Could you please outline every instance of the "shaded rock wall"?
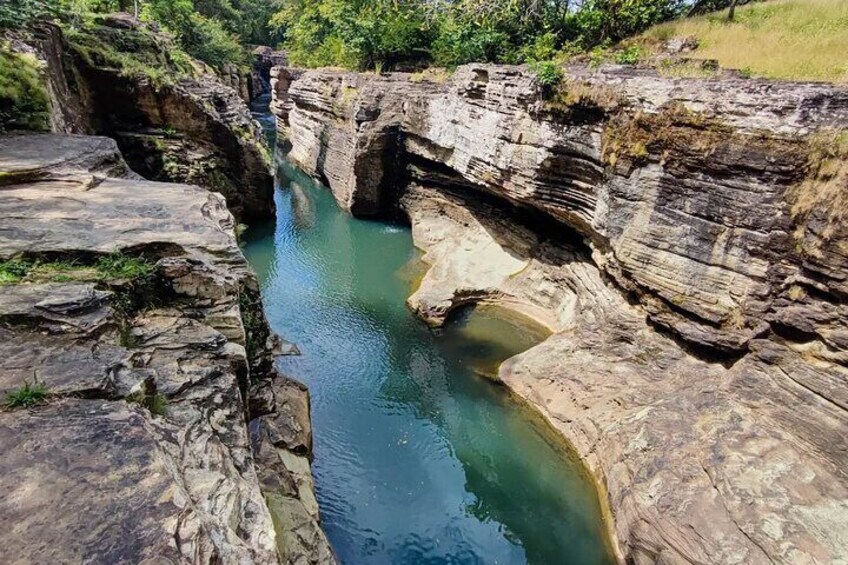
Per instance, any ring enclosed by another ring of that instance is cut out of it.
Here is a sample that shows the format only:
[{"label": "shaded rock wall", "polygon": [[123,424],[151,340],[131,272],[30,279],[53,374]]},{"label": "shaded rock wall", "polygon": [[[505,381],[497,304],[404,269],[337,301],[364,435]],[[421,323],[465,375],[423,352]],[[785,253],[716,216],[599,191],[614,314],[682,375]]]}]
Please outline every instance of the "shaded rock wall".
[{"label": "shaded rock wall", "polygon": [[[0,504],[1,542],[7,562],[200,563],[327,563],[335,561],[319,525],[309,466],[311,449],[308,396],[304,387],[275,372],[271,361],[277,342],[264,320],[257,281],[236,244],[234,219],[221,196],[198,187],[145,181],[129,170],[112,139],[85,136],[23,135],[0,137],[0,262],[13,260],[19,279],[0,287],[0,396],[19,391],[25,383],[44,387],[47,396],[33,407],[0,410],[0,486],[6,494]],[[139,266],[130,271],[115,268],[123,260]]]},{"label": "shaded rock wall", "polygon": [[356,214],[381,214],[400,208],[411,220],[414,238],[431,267],[409,304],[430,324],[441,325],[452,308],[469,302],[498,301],[537,317],[556,332],[548,341],[503,365],[500,378],[534,405],[571,440],[601,483],[615,518],[615,536],[623,557],[639,562],[790,563],[848,559],[840,526],[848,517],[846,415],[846,226],[841,211],[848,188],[835,158],[829,175],[821,176],[817,146],[848,127],[848,89],[826,85],[782,83],[732,78],[710,80],[672,79],[632,68],[572,69],[560,90],[543,97],[531,74],[519,67],[468,65],[444,83],[427,82],[414,75],[379,75],[274,69],[278,129],[293,144],[289,159],[328,185],[341,205]]},{"label": "shaded rock wall", "polygon": [[115,138],[132,169],[148,179],[196,184],[224,195],[230,209],[237,218],[267,217],[273,213],[273,182],[268,148],[238,91],[224,84],[218,76],[198,62],[192,62],[189,68],[169,54],[169,41],[128,16],[105,16],[101,21],[66,38],[59,27],[43,24],[38,47],[47,63],[50,88],[53,95],[54,132],[63,133],[91,133]]}]

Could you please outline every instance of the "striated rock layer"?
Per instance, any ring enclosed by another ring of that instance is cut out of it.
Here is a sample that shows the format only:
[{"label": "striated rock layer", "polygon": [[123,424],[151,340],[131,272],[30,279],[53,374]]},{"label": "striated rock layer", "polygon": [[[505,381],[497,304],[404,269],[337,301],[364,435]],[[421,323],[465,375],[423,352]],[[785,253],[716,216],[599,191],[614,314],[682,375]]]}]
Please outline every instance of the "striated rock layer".
[{"label": "striated rock layer", "polygon": [[27,384],[47,395],[28,407],[5,406],[0,412],[0,490],[0,542],[7,563],[329,563],[335,561],[319,525],[310,472],[311,443],[308,394],[303,386],[275,372],[271,361],[276,344],[262,313],[258,284],[236,243],[233,218],[221,196],[198,187],[145,181],[129,170],[112,139],[85,136],[24,135],[0,137],[0,262],[6,277],[0,285],[0,397],[21,392]]},{"label": "striated rock layer", "polygon": [[780,83],[730,77],[708,80],[674,79],[627,67],[573,68],[555,92],[542,92],[531,73],[520,67],[468,65],[444,82],[431,82],[423,75],[366,75],[329,71],[272,70],[278,128],[292,144],[290,159],[329,186],[341,206],[358,215],[380,214],[399,209],[410,218],[415,242],[431,267],[409,303],[430,325],[440,325],[457,305],[494,300],[532,315],[555,331],[551,339],[503,364],[499,378],[539,409],[573,444],[597,478],[614,519],[614,535],[621,557],[635,562],[750,563],[848,562],[848,441],[848,335],[846,331],[848,171],[844,164],[848,119],[848,88],[818,84]]}]

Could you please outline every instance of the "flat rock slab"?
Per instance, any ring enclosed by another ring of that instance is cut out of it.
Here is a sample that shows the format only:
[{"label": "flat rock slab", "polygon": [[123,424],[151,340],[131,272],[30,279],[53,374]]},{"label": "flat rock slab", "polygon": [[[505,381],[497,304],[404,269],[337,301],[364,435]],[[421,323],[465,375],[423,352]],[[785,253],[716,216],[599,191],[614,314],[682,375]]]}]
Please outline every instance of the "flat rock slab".
[{"label": "flat rock slab", "polygon": [[116,177],[139,177],[126,166],[115,141],[106,137],[97,137],[85,135],[48,135],[17,135],[0,137],[0,169],[4,174],[0,176],[0,186],[25,178],[37,178],[48,173],[78,175],[85,173],[95,173]]},{"label": "flat rock slab", "polygon": [[222,197],[197,187],[123,179],[105,179],[94,186],[75,180],[51,179],[24,183],[3,188],[0,200],[0,217],[4,218],[0,231],[0,256],[9,256],[19,253],[67,253],[83,250],[91,252],[109,253],[121,249],[161,246],[176,253],[192,248],[218,254],[236,254],[235,243],[227,232],[233,228],[233,220]]},{"label": "flat rock slab", "polygon": [[145,559],[159,557],[179,559],[174,540],[174,530],[182,510],[175,502],[177,494],[173,480],[161,458],[145,417],[137,410],[122,402],[71,399],[29,410],[0,413],[0,488],[4,494],[0,501],[0,529],[2,533],[3,563],[82,563],[137,564]]}]

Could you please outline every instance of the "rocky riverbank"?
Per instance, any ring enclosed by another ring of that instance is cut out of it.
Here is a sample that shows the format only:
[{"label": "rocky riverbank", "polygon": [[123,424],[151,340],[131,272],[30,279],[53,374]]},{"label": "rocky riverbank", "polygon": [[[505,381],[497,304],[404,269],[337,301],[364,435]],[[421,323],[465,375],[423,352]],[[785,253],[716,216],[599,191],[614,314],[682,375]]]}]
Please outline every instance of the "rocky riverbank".
[{"label": "rocky riverbank", "polygon": [[707,80],[675,78],[626,67],[572,68],[561,86],[546,93],[523,67],[468,65],[444,81],[421,75],[374,75],[276,68],[272,73],[278,129],[292,143],[291,160],[330,187],[341,206],[358,215],[404,212],[431,268],[409,303],[428,323],[439,326],[456,306],[481,301],[499,302],[534,316],[556,332],[549,340],[502,365],[499,378],[535,406],[571,441],[597,479],[614,519],[614,536],[621,558],[638,562],[749,563],[837,562],[847,559],[843,525],[848,519],[846,352],[845,301],[847,288],[845,130],[848,125],[848,89],[826,85],[767,82],[728,76]]},{"label": "rocky riverbank", "polygon": [[126,166],[113,140],[90,136],[14,135],[0,138],[0,256],[5,285],[0,295],[0,394],[20,399],[0,413],[0,440],[4,454],[0,484],[6,494],[0,508],[5,556],[10,562],[219,563],[329,562],[333,557],[319,526],[309,467],[311,444],[308,395],[304,387],[274,371],[272,360],[277,341],[264,320],[257,282],[236,243],[234,219],[221,196],[198,187],[145,181]]}]

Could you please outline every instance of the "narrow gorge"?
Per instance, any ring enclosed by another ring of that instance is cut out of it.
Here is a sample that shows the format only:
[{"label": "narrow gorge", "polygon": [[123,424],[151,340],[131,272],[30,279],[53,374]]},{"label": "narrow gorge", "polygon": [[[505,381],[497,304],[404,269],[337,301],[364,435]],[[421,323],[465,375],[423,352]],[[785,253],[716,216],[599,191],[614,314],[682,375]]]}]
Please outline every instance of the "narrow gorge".
[{"label": "narrow gorge", "polygon": [[404,216],[429,268],[407,304],[431,326],[441,327],[454,309],[472,303],[495,303],[518,311],[546,325],[554,335],[501,365],[498,379],[536,408],[570,441],[594,477],[613,520],[618,557],[631,562],[752,563],[843,562],[847,557],[844,525],[848,519],[846,476],[846,246],[844,156],[823,160],[821,147],[835,144],[848,122],[848,90],[840,86],[750,79],[729,73],[709,80],[672,78],[630,67],[568,67],[564,83],[555,93],[546,93],[523,67],[466,65],[447,78],[404,74],[376,75],[277,68],[272,71],[278,130],[293,146],[287,158],[330,188],[340,206],[357,216]]},{"label": "narrow gorge", "polygon": [[[535,3],[287,1],[46,0],[13,5],[0,0],[0,487],[0,560],[5,564],[266,565],[531,563],[535,565],[848,564],[848,90],[847,77],[809,56],[810,77],[833,82],[768,79],[697,56],[698,40],[660,27],[701,25],[718,34],[752,18],[768,29],[770,9],[836,15],[836,0],[777,0],[707,4],[651,0]],[[727,18],[693,12],[730,6]]]}]

